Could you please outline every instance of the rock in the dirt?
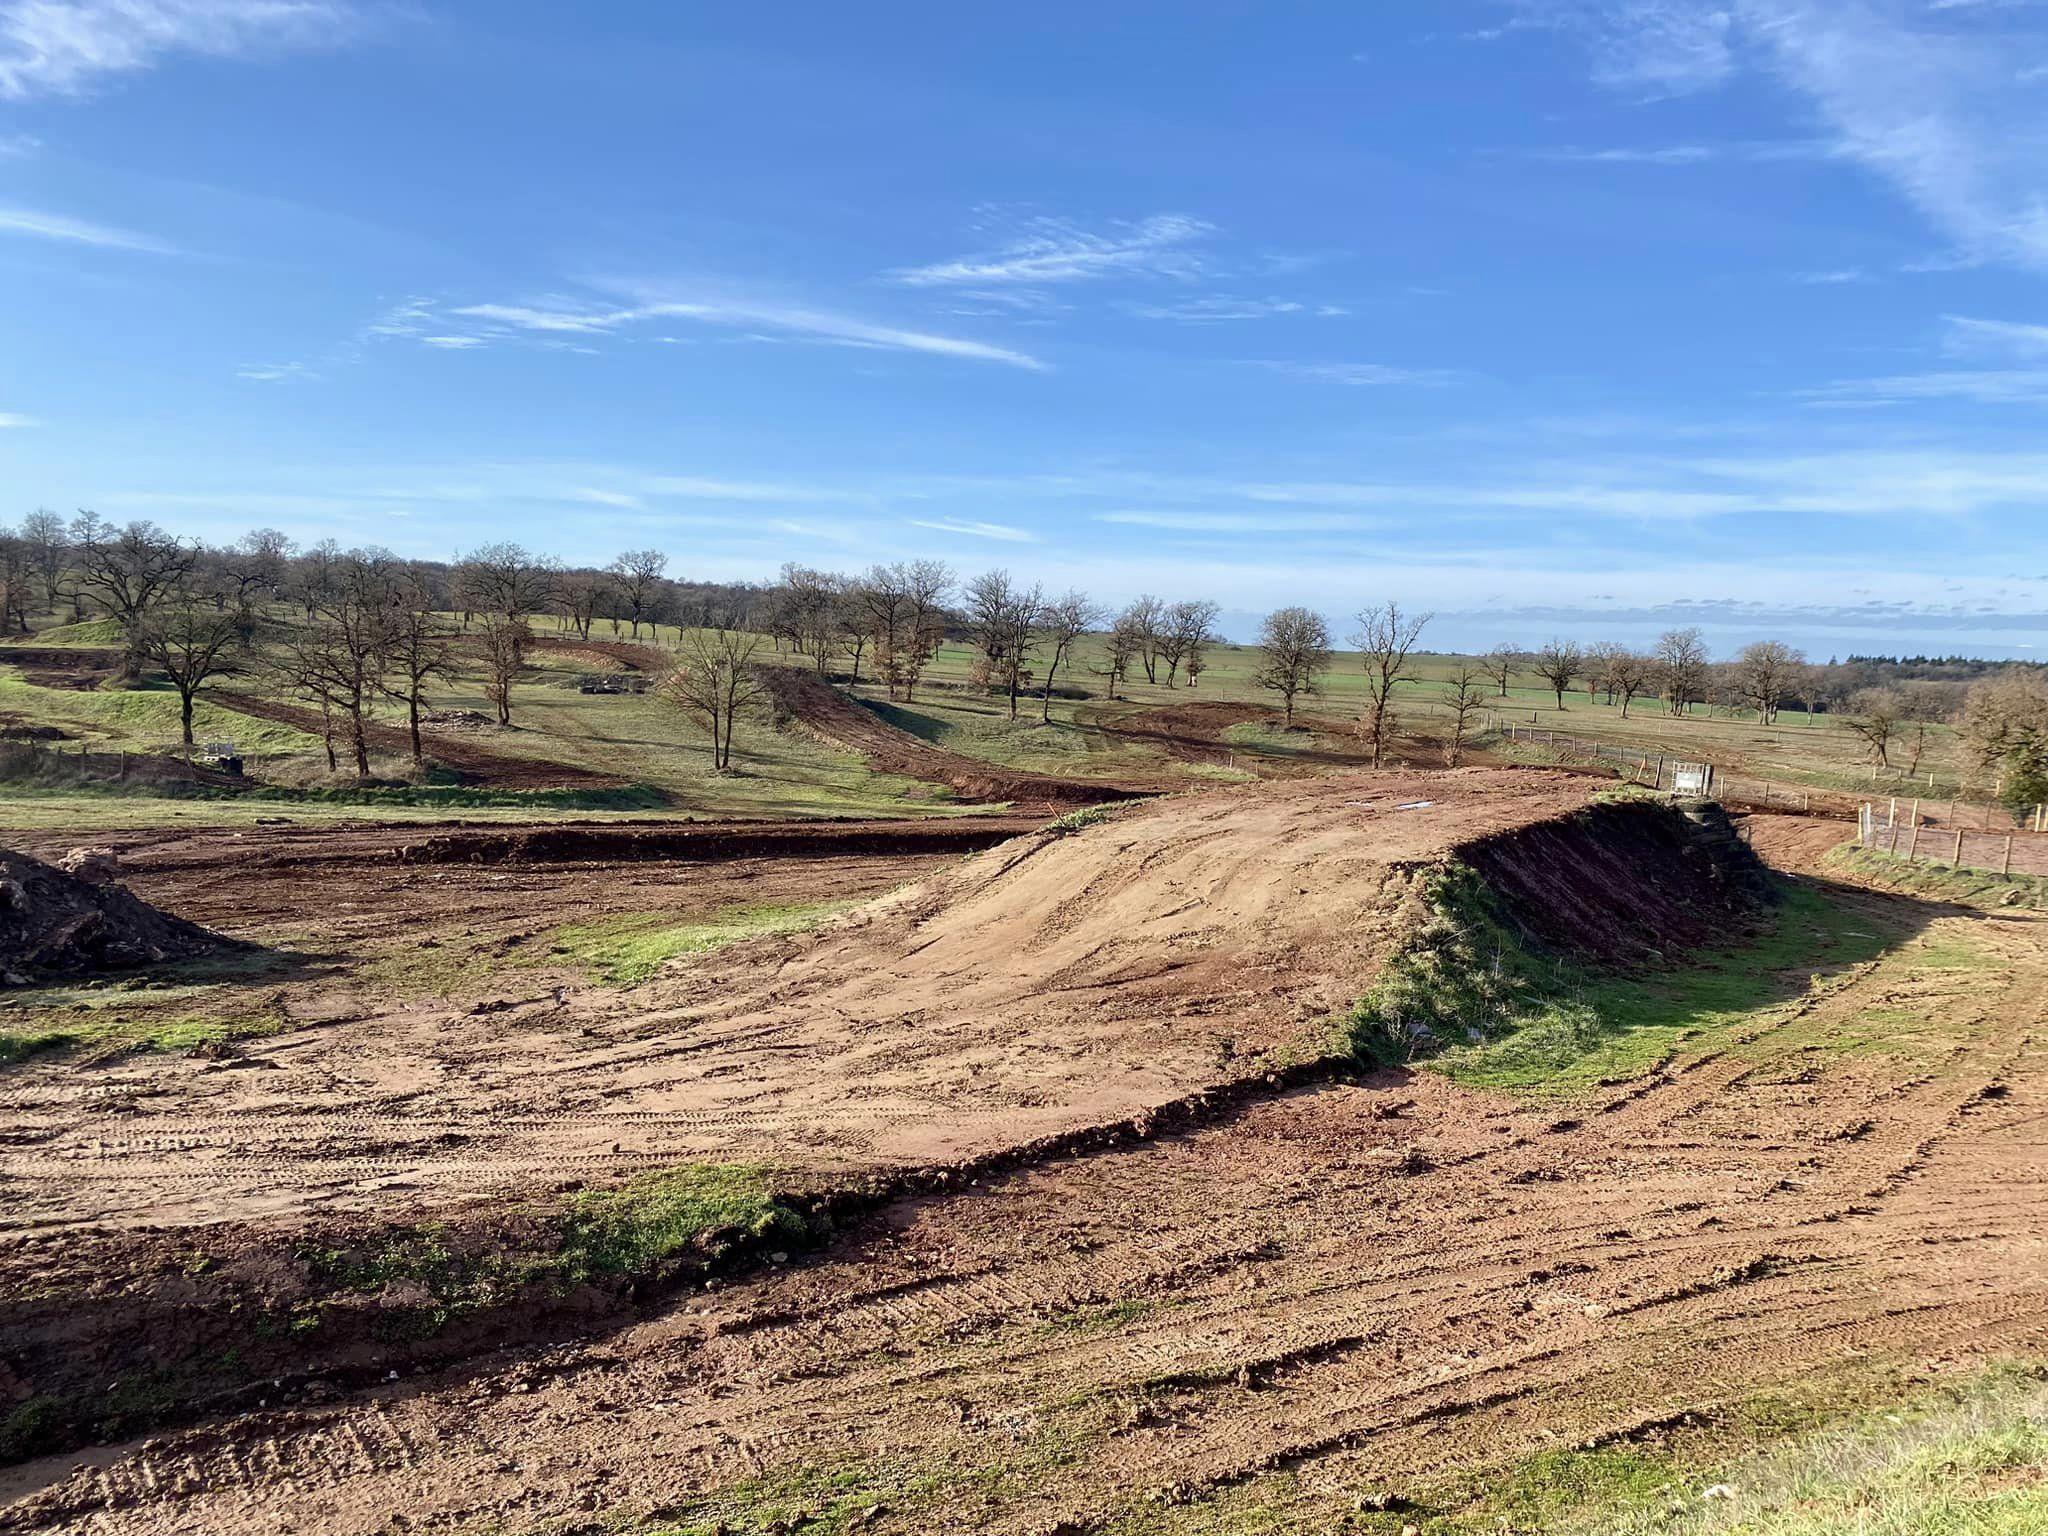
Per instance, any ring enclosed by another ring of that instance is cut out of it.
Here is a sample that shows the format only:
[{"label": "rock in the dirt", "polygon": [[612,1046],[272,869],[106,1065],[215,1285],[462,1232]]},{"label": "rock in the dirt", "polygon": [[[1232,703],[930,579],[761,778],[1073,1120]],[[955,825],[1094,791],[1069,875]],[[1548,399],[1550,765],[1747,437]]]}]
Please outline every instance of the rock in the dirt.
[{"label": "rock in the dirt", "polygon": [[120,869],[118,858],[111,848],[73,848],[58,861],[59,868],[90,885],[106,885],[118,880]]},{"label": "rock in the dirt", "polygon": [[91,857],[79,862],[99,880],[5,849],[0,849],[0,976],[8,986],[54,974],[87,974],[200,955],[224,943],[210,932],[149,905],[114,881],[98,858],[105,850],[76,850]]}]

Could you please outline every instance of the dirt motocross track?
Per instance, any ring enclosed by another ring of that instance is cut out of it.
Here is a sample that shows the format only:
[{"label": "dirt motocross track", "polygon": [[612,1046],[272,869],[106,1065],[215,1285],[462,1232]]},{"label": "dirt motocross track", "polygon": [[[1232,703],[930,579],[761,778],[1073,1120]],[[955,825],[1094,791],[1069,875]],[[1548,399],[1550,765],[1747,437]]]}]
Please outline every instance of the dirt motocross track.
[{"label": "dirt motocross track", "polygon": [[[1856,1357],[1935,1363],[2048,1345],[2048,1068],[2038,1036],[2048,985],[2044,920],[1839,892],[1889,950],[1785,999],[1739,1031],[1685,1043],[1646,1076],[1562,1104],[1501,1099],[1407,1072],[1273,1096],[1203,1128],[1022,1171],[948,1197],[897,1201],[818,1259],[677,1303],[610,1337],[394,1384],[344,1402],[269,1412],[5,1473],[0,1528],[118,1532],[608,1531],[636,1526],[771,1529],[753,1516],[781,1508],[882,1532],[1212,1530],[1250,1507],[1326,1532],[1441,1470],[1497,1465],[1537,1449],[1613,1436]],[[1425,854],[1441,833],[1380,806],[1375,856]],[[1842,1048],[1869,1035],[1874,1010],[1945,1022],[1873,1053]],[[1758,846],[1799,849],[1818,837],[1757,819]],[[1248,865],[1199,896],[1257,890]]]},{"label": "dirt motocross track", "polygon": [[1015,802],[1018,808],[1056,814],[1067,809],[1129,799],[1159,791],[1164,785],[1117,785],[1099,781],[1073,780],[1002,767],[940,749],[885,721],[812,671],[790,666],[763,665],[756,668],[778,712],[793,719],[825,744],[863,755],[875,770],[951,787],[960,799],[972,802]]},{"label": "dirt motocross track", "polygon": [[1563,774],[1476,772],[1242,790],[1138,806],[1073,836],[1041,832],[1005,844],[811,934],[755,941],[682,963],[628,994],[513,969],[479,1002],[338,1000],[328,1022],[249,1044],[235,1071],[179,1059],[135,1058],[86,1079],[59,1063],[26,1063],[0,1079],[0,1111],[13,1132],[0,1157],[8,1194],[0,1229],[59,1224],[205,1222],[389,1205],[394,1189],[418,1204],[565,1177],[613,1178],[693,1157],[764,1159],[829,1170],[945,1162],[1131,1115],[1287,1059],[1362,992],[1404,922],[1405,871],[1461,845],[1582,808],[1594,786]]}]

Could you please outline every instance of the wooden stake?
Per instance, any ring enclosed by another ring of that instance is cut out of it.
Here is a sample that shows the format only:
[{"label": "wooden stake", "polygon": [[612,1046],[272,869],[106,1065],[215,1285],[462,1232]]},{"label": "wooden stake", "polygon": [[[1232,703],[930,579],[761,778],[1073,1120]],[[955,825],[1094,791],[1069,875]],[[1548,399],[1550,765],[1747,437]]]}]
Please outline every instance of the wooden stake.
[{"label": "wooden stake", "polygon": [[2005,836],[2001,870],[2001,875],[2010,876],[2013,841],[2013,835],[2009,833]]},{"label": "wooden stake", "polygon": [[1959,827],[1955,833],[1954,848],[1952,859],[1952,868],[1960,869],[1962,860],[1963,832]]}]

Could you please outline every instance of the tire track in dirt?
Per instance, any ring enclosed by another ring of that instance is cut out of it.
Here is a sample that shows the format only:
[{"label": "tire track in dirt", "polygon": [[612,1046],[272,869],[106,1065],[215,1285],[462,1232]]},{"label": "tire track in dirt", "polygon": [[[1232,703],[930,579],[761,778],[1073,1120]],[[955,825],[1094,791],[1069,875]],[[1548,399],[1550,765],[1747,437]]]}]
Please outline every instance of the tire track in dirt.
[{"label": "tire track in dirt", "polygon": [[[1965,1050],[1927,1074],[1908,1058],[1846,1056],[1801,1082],[1803,1048],[1765,1033],[1743,1049],[1675,1063],[1608,1117],[1485,1100],[1424,1077],[1298,1093],[1252,1108],[1232,1124],[1034,1171],[882,1213],[834,1257],[689,1301],[613,1339],[339,1408],[268,1414],[97,1458],[88,1474],[17,1474],[9,1521],[65,1519],[85,1531],[256,1530],[296,1508],[338,1532],[375,1529],[386,1514],[473,1519],[572,1514],[592,1489],[616,1512],[672,1505],[691,1488],[848,1459],[963,1469],[1017,1455],[1082,1412],[1090,1454],[1044,1470],[1030,1495],[953,1512],[992,1530],[1089,1529],[1135,1493],[1187,1500],[1288,1469],[1304,1506],[1435,1469],[1485,1464],[1548,1444],[1602,1438],[1856,1357],[1908,1359],[2037,1346],[2048,1334],[2048,1063],[2031,1027],[2048,997],[2048,923],[1999,935],[2012,968],[1992,985],[1974,971]],[[1804,1029],[1845,1031],[1911,962],[1908,948],[1792,1011]],[[402,1463],[335,1451],[341,1424],[376,1439],[395,1418],[420,1456]],[[876,1529],[928,1529],[907,1509],[878,1516]],[[1911,1175],[1871,1199],[1873,1182],[1910,1163]],[[1878,1123],[1853,1141],[1834,1134],[1850,1118]],[[1966,931],[1976,919],[1947,917],[1934,936]]]}]

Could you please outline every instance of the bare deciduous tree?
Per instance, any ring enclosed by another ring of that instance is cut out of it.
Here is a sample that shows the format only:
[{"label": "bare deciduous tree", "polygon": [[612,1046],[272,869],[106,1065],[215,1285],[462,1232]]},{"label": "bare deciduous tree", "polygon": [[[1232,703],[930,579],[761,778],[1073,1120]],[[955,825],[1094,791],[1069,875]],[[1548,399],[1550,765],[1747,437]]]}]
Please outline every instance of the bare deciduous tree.
[{"label": "bare deciduous tree", "polygon": [[609,568],[615,588],[629,624],[631,638],[637,642],[641,624],[657,622],[664,591],[668,556],[656,549],[624,551],[612,561]]},{"label": "bare deciduous tree", "polygon": [[762,637],[730,625],[729,616],[719,615],[729,621],[691,629],[682,636],[675,665],[662,681],[662,692],[706,728],[712,739],[713,772],[730,772],[734,729],[739,713],[762,696],[764,689],[754,662]]},{"label": "bare deciduous tree", "polygon": [[1759,723],[1768,724],[1775,721],[1787,692],[1805,661],[1804,653],[1778,641],[1762,641],[1745,646],[1736,658],[1735,684],[1739,697],[1757,713]]},{"label": "bare deciduous tree", "polygon": [[1278,693],[1283,700],[1284,724],[1291,729],[1298,696],[1313,696],[1320,691],[1321,677],[1333,660],[1328,623],[1321,614],[1297,605],[1270,612],[1262,622],[1259,643],[1261,660],[1251,679],[1255,686]]},{"label": "bare deciduous tree", "polygon": [[1353,637],[1353,645],[1360,653],[1366,676],[1367,706],[1360,723],[1360,735],[1367,741],[1374,768],[1381,767],[1393,732],[1393,694],[1400,683],[1414,680],[1408,668],[1414,646],[1433,614],[1406,615],[1392,599],[1384,604],[1366,608],[1357,615],[1358,628]]},{"label": "bare deciduous tree", "polygon": [[405,704],[407,711],[410,754],[416,772],[425,767],[421,721],[426,684],[452,675],[455,668],[453,640],[439,612],[439,597],[431,573],[416,564],[398,572],[388,588],[385,628],[389,677],[380,681],[380,690],[388,697]]},{"label": "bare deciduous tree", "polygon": [[1142,663],[1148,684],[1157,684],[1157,668],[1162,645],[1166,606],[1158,597],[1142,595],[1126,606],[1116,621],[1120,627],[1126,627],[1138,640],[1138,656]]},{"label": "bare deciduous tree", "polygon": [[1451,671],[1440,692],[1440,698],[1450,717],[1450,726],[1446,740],[1446,766],[1454,768],[1459,766],[1474,717],[1485,707],[1487,694],[1486,685],[1491,675],[1480,663],[1468,658],[1460,657],[1453,660]]},{"label": "bare deciduous tree", "polygon": [[1070,663],[1073,649],[1079,638],[1101,621],[1101,611],[1081,591],[1070,589],[1062,598],[1044,605],[1038,621],[1047,653],[1044,683],[1042,689],[1042,722],[1050,723],[1050,706],[1056,677],[1061,667]]},{"label": "bare deciduous tree", "polygon": [[1497,646],[1480,658],[1478,665],[1484,674],[1497,688],[1498,696],[1504,698],[1508,696],[1512,680],[1526,666],[1526,657],[1519,647],[1505,644]]},{"label": "bare deciduous tree", "polygon": [[1030,677],[1029,662],[1038,642],[1038,628],[1044,600],[1039,586],[1021,587],[1004,570],[995,570],[973,579],[965,593],[968,625],[980,657],[976,667],[984,684],[1002,688],[1008,698],[1009,718],[1016,719],[1018,696]]},{"label": "bare deciduous tree", "polygon": [[1882,768],[1890,766],[1890,751],[1904,715],[1904,700],[1895,688],[1873,688],[1859,691],[1849,699],[1847,712],[1836,717],[1842,726],[1862,741],[1874,766]]},{"label": "bare deciduous tree", "polygon": [[1133,665],[1141,664],[1146,638],[1127,609],[1113,620],[1105,641],[1103,662],[1095,670],[1107,679],[1107,691],[1110,701],[1118,698],[1118,689],[1126,681]]},{"label": "bare deciduous tree", "polygon": [[151,609],[192,573],[199,551],[197,545],[188,546],[147,520],[133,521],[117,529],[100,522],[96,515],[82,513],[73,526],[77,542],[75,586],[85,595],[99,602],[115,620],[125,636],[128,675],[136,675],[141,654],[138,641],[142,624]]},{"label": "bare deciduous tree", "polygon": [[1220,610],[1216,603],[1204,600],[1187,600],[1166,607],[1161,620],[1157,645],[1158,655],[1167,662],[1166,685],[1172,687],[1179,672],[1192,659],[1199,658],[1204,648],[1214,640],[1214,624]]},{"label": "bare deciduous tree", "polygon": [[1669,712],[1675,716],[1687,713],[1691,703],[1703,697],[1708,673],[1708,654],[1703,635],[1695,626],[1665,632],[1660,637],[1652,654],[1654,682],[1665,697]]},{"label": "bare deciduous tree", "polygon": [[1554,637],[1539,648],[1532,658],[1532,668],[1554,692],[1557,710],[1564,710],[1564,696],[1585,669],[1585,655],[1575,643]]},{"label": "bare deciduous tree", "polygon": [[213,601],[214,595],[181,583],[139,617],[134,641],[140,655],[160,669],[179,695],[182,743],[189,750],[195,743],[193,719],[195,699],[201,687],[213,678],[239,670],[245,630],[239,612]]}]

